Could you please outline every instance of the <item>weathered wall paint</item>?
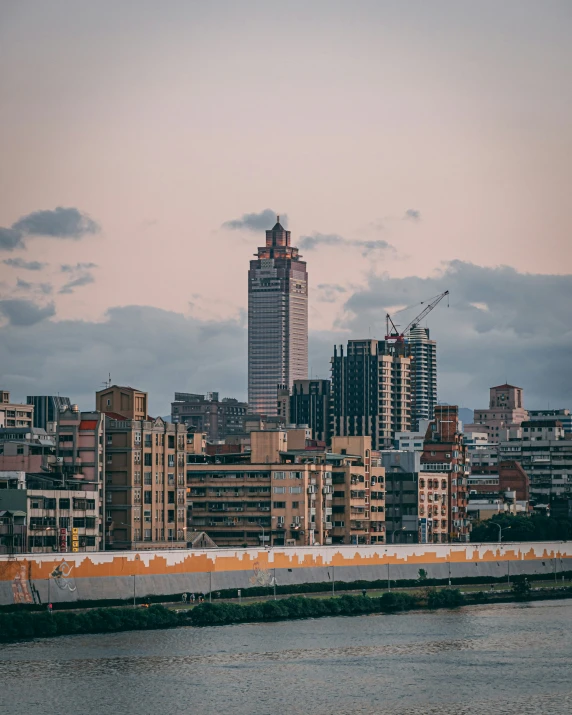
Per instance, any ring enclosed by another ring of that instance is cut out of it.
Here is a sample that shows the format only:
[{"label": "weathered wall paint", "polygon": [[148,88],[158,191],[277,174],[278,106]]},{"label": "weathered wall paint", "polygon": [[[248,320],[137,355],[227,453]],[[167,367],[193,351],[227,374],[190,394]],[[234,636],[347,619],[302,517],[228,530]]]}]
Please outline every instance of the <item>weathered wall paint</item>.
[{"label": "weathered wall paint", "polygon": [[503,575],[554,573],[572,569],[572,542],[533,542],[529,543],[483,544],[393,545],[249,549],[231,549],[159,551],[38,554],[0,556],[0,603],[76,600],[107,598],[129,598],[135,592],[138,596],[236,588],[277,583],[307,583],[311,582],[417,578],[421,568],[432,578]]}]

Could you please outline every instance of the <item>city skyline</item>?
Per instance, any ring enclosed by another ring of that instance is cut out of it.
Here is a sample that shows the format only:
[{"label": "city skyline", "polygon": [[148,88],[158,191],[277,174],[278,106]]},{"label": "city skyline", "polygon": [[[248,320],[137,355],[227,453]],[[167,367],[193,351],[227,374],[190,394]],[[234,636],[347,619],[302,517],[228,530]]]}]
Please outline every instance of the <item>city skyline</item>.
[{"label": "city skyline", "polygon": [[[490,386],[508,380],[525,386],[529,407],[571,404],[572,394],[566,378],[571,342],[567,306],[572,287],[567,196],[571,182],[567,150],[571,142],[569,85],[568,3],[553,2],[549,13],[535,3],[480,3],[478,8],[442,2],[434,10],[419,2],[401,6],[368,2],[327,14],[319,2],[299,13],[294,5],[241,14],[231,3],[207,9],[173,1],[168,19],[154,3],[118,7],[110,26],[105,9],[33,2],[2,9],[1,58],[11,74],[2,73],[5,130],[0,140],[6,168],[0,195],[0,383],[21,401],[29,394],[68,394],[84,408],[93,408],[91,396],[111,372],[115,381],[147,386],[155,414],[166,414],[174,389],[246,397],[247,295],[240,272],[254,238],[278,212],[312,269],[309,321],[309,376],[328,377],[332,347],[349,339],[382,338],[384,311],[418,303],[448,288],[452,307],[435,310],[427,324],[439,345],[439,400],[475,407]],[[297,49],[286,57],[272,51],[277,26]],[[33,172],[22,156],[34,157]]]}]

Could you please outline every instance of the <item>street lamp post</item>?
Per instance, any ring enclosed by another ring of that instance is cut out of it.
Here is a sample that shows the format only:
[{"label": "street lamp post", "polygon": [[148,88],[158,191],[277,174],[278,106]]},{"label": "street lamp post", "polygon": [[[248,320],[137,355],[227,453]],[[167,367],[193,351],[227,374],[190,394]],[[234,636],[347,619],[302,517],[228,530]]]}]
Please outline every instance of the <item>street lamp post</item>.
[{"label": "street lamp post", "polygon": [[500,524],[496,523],[498,524],[495,524],[499,530],[499,543],[503,542],[502,541],[502,533],[503,531],[511,529],[512,527],[510,526],[502,528]]}]

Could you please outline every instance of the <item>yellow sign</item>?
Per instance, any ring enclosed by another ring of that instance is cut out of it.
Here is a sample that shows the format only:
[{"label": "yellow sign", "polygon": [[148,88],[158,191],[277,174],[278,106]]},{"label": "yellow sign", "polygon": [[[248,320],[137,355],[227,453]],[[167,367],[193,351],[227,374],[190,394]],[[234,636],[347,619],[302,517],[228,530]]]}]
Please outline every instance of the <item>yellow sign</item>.
[{"label": "yellow sign", "polygon": [[72,535],[77,535],[78,533],[78,528],[72,528]]},{"label": "yellow sign", "polygon": [[72,552],[77,552],[80,550],[76,547],[72,547]]}]

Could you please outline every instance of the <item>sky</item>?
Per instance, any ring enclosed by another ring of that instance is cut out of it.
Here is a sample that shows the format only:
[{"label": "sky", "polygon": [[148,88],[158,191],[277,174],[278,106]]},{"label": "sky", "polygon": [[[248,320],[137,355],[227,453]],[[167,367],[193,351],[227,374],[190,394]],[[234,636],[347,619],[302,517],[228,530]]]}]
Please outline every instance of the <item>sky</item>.
[{"label": "sky", "polygon": [[439,400],[468,407],[486,407],[489,387],[507,381],[524,388],[526,407],[572,407],[572,206],[572,5],[568,0],[459,2],[455,0],[266,2],[110,0],[3,0],[0,9],[0,386],[21,401],[29,394],[64,394],[86,409],[94,407],[94,393],[106,379],[148,390],[153,414],[167,414],[174,391],[218,391],[225,396],[246,397],[246,319],[248,262],[278,213],[307,261],[310,280],[310,372],[327,378],[333,346],[352,338],[384,337],[385,312],[410,307],[396,317],[404,325],[428,299],[448,289],[451,295],[425,321],[438,345]]}]

